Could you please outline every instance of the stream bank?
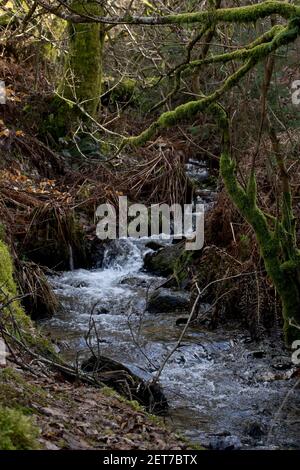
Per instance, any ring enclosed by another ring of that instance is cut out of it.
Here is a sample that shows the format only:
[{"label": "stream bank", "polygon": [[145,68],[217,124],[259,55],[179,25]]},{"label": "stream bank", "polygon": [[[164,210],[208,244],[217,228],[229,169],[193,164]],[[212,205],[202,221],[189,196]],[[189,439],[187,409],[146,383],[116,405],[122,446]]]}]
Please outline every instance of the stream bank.
[{"label": "stream bank", "polygon": [[[252,340],[249,334],[238,325],[231,324],[212,331],[202,326],[190,328],[180,346],[167,363],[159,379],[169,403],[169,422],[174,430],[182,432],[195,444],[217,449],[250,449],[255,448],[266,449],[299,448],[299,412],[300,400],[297,379],[292,377],[295,370],[290,357],[278,336],[257,343]],[[149,240],[135,240],[127,239],[111,242],[107,247],[101,268],[88,270],[80,269],[53,277],[50,281],[63,306],[52,319],[43,321],[43,329],[54,337],[61,350],[61,354],[69,361],[88,358],[91,353],[85,338],[90,329],[91,313],[95,332],[91,334],[89,344],[104,355],[119,361],[146,381],[155,375],[165,356],[176,343],[182,328],[177,323],[178,315],[173,311],[151,313],[147,311],[147,300],[152,291],[165,282],[165,278],[153,275],[143,269],[143,258],[150,249],[145,246]]]},{"label": "stream bank", "polygon": [[[20,417],[28,426],[24,429],[20,429],[16,426],[7,433],[1,427],[0,432],[0,438],[2,449],[13,450],[12,446],[18,450],[42,449],[47,450],[131,450],[135,449],[150,450],[181,450],[191,448],[188,443],[168,430],[163,421],[146,413],[134,402],[128,402],[108,388],[100,389],[80,383],[72,383],[64,379],[62,375],[37,363],[31,365],[32,372],[21,369],[9,362],[7,367],[0,370],[0,410],[9,408],[13,410],[20,422]],[[27,432],[32,429],[32,436]],[[22,441],[19,437],[25,435]],[[3,446],[3,436],[6,442]]]}]

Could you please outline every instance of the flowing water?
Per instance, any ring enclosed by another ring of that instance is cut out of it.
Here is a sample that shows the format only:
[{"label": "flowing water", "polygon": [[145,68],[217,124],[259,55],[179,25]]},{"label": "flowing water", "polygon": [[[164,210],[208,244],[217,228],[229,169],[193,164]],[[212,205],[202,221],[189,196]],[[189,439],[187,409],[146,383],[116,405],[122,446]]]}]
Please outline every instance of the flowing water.
[{"label": "flowing water", "polygon": [[[167,363],[161,375],[161,383],[170,405],[169,419],[171,427],[185,434],[190,440],[211,448],[300,448],[300,397],[296,378],[291,378],[292,371],[289,353],[284,350],[278,338],[257,343],[251,342],[247,332],[231,325],[214,331],[209,331],[201,327],[189,329],[181,345]],[[143,378],[148,379],[157,371],[167,353],[177,342],[182,326],[176,326],[176,313],[150,313],[145,312],[147,295],[165,280],[143,271],[143,258],[147,250],[145,246],[147,240],[115,240],[108,244],[101,268],[88,270],[81,269],[63,273],[50,279],[64,307],[51,319],[43,322],[44,329],[52,335],[60,346],[61,352],[67,360],[74,361],[77,355],[82,359],[91,355],[85,338],[88,333],[95,350],[121,362]],[[201,180],[204,169],[191,162],[187,169]]]},{"label": "flowing water", "polygon": [[[161,376],[161,382],[170,404],[170,423],[174,428],[184,433],[193,441],[217,448],[230,447],[299,448],[300,417],[298,413],[300,404],[299,391],[295,386],[296,379],[290,379],[289,357],[276,341],[266,341],[259,344],[250,342],[246,332],[231,328],[211,332],[200,328],[190,329],[180,347],[168,362]],[[159,367],[166,354],[178,339],[182,327],[176,326],[176,314],[150,314],[145,311],[147,294],[164,280],[142,271],[145,250],[145,240],[128,240],[111,241],[106,251],[102,269],[69,271],[50,280],[64,307],[55,317],[44,322],[44,326],[61,345],[64,356],[71,362],[79,351],[82,359],[90,354],[84,338],[91,326],[91,313],[96,331],[91,332],[92,342],[95,348],[99,348],[101,353],[120,361],[144,378],[149,378]]]}]

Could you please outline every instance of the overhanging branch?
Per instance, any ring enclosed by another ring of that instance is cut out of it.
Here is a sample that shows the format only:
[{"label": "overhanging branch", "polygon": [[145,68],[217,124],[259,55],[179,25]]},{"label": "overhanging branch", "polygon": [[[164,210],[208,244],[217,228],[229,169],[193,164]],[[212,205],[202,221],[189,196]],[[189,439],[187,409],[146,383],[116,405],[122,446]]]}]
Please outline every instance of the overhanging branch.
[{"label": "overhanging branch", "polygon": [[288,25],[277,33],[269,43],[265,43],[252,49],[250,56],[244,64],[224,82],[222,86],[209,95],[198,100],[190,101],[179,106],[173,110],[164,113],[144,131],[140,135],[131,137],[125,138],[122,144],[122,148],[127,145],[136,146],[144,145],[149,140],[157,135],[160,129],[171,127],[187,119],[191,118],[207,109],[210,105],[217,102],[224,94],[235,86],[255,65],[277,49],[292,42],[298,37],[300,30],[300,24],[291,20]]},{"label": "overhanging branch", "polygon": [[220,22],[235,23],[247,23],[256,21],[270,16],[276,14],[286,19],[290,19],[294,16],[300,16],[300,7],[288,3],[276,1],[268,1],[258,4],[247,6],[220,9],[212,11],[208,11],[188,13],[183,13],[161,16],[136,16],[126,15],[122,17],[97,16],[77,14],[70,10],[64,1],[58,1],[52,6],[50,1],[44,0],[37,0],[38,4],[47,11],[66,20],[76,23],[88,23],[121,24],[126,24],[150,26],[155,25],[189,24],[194,23],[206,23],[212,25]]}]

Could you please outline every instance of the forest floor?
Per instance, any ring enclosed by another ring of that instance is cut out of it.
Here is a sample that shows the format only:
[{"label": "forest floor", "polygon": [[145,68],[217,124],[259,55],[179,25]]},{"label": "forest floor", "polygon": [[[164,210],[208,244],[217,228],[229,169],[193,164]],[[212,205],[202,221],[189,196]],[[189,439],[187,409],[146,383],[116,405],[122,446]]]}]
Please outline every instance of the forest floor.
[{"label": "forest floor", "polygon": [[177,450],[191,448],[183,439],[170,432],[160,418],[146,414],[137,403],[127,401],[108,388],[99,389],[80,383],[71,383],[65,380],[60,373],[51,372],[47,369],[41,370],[39,365],[34,367],[34,373],[17,368],[12,364],[0,370],[0,406],[8,406],[20,410],[24,414],[29,416],[38,429],[38,442],[41,449],[53,450],[66,449],[64,450],[110,449],[127,450],[131,449],[154,450],[172,449]]}]

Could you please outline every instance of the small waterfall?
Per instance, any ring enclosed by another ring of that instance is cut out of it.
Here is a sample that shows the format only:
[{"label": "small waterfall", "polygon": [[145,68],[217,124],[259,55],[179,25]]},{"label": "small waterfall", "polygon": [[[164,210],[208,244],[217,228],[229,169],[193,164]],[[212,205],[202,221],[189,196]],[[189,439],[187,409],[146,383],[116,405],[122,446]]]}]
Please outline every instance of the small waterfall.
[{"label": "small waterfall", "polygon": [[124,274],[138,272],[142,268],[143,262],[143,246],[139,245],[137,240],[133,241],[132,239],[129,238],[125,239],[120,239],[111,241],[106,249],[104,254],[103,265],[104,270],[107,269],[112,269],[120,271],[124,271]]},{"label": "small waterfall", "polygon": [[[282,448],[299,447],[299,429],[294,424],[299,422],[297,412],[300,406],[300,398],[287,379],[289,371],[280,368],[283,357],[286,364],[291,359],[279,346],[267,341],[263,342],[263,355],[256,360],[257,345],[251,342],[243,329],[222,327],[215,331],[208,330],[200,325],[189,329],[182,344],[170,359],[161,376],[161,382],[169,402],[173,429],[185,434],[190,440],[209,447],[223,440],[226,445],[232,441],[237,448]],[[63,345],[67,340],[68,346],[63,352],[65,360],[73,361],[90,356],[90,345],[104,355],[121,362],[133,372],[147,380],[157,372],[165,356],[177,342],[182,329],[176,321],[177,312],[147,313],[146,306],[148,294],[166,280],[143,271],[143,258],[148,249],[149,239],[132,239],[128,238],[107,242],[102,268],[74,270],[73,250],[69,244],[70,271],[49,278],[64,308],[52,318],[44,321],[44,328]],[[274,427],[276,412],[282,403],[286,403],[284,411],[290,418],[280,420]],[[91,314],[98,334],[91,336],[88,349],[85,338],[90,331]],[[201,189],[199,203],[210,204],[208,190]],[[173,240],[166,240],[161,236],[158,244],[170,244]],[[261,427],[262,432],[258,439],[253,431]],[[263,432],[271,426],[273,430],[271,437]],[[199,167],[199,177],[203,169]],[[289,395],[289,402],[284,401]]]}]

